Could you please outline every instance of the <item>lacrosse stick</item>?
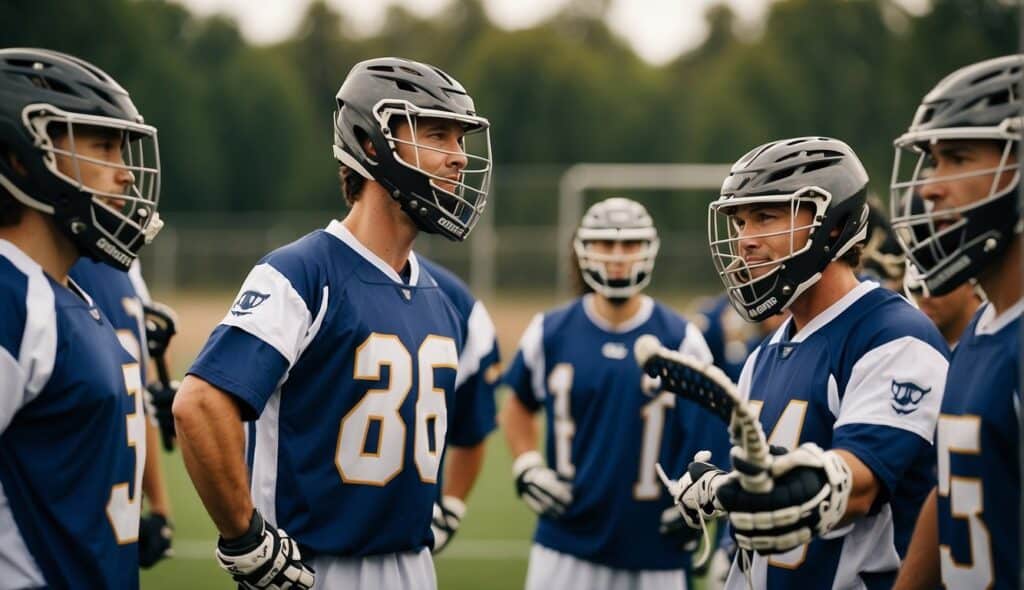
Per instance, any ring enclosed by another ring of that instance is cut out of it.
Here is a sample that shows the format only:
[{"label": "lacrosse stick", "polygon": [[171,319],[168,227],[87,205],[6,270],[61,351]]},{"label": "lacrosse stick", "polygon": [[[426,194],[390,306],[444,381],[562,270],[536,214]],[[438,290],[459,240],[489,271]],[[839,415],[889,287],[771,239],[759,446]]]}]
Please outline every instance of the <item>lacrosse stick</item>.
[{"label": "lacrosse stick", "polygon": [[661,379],[661,388],[694,402],[713,413],[728,425],[732,444],[743,450],[749,469],[738,470],[740,485],[747,491],[757,493],[767,493],[771,491],[773,482],[769,473],[769,448],[760,423],[745,400],[740,397],[737,388],[721,370],[710,363],[705,363],[676,351],[663,347],[657,338],[651,335],[644,335],[637,339],[634,348],[636,360],[648,376]]}]

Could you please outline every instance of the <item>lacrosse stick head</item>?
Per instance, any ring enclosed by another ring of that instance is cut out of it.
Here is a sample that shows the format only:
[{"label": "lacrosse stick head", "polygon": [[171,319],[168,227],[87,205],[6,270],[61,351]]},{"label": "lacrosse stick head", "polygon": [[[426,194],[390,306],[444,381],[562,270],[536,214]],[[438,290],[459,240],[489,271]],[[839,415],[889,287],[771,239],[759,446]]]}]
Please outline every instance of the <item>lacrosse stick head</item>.
[{"label": "lacrosse stick head", "polygon": [[660,379],[662,388],[693,402],[711,412],[728,425],[732,444],[740,449],[745,469],[739,470],[741,485],[750,492],[766,492],[771,490],[772,482],[768,472],[770,456],[767,442],[758,418],[725,373],[710,363],[703,362],[691,356],[663,347],[655,336],[645,335],[637,339],[633,349],[636,359],[646,374]]}]

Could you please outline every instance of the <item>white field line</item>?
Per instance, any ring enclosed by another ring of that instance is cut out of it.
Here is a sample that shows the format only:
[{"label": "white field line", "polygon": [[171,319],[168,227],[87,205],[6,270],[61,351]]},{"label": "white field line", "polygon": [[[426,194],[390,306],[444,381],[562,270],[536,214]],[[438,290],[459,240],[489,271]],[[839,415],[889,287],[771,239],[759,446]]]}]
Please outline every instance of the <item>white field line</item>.
[{"label": "white field line", "polygon": [[[530,541],[507,539],[474,539],[470,538],[462,539],[458,537],[437,557],[441,560],[527,560],[531,545]],[[174,539],[173,546],[175,559],[191,560],[205,560],[214,561],[214,552],[215,544],[214,540]]]}]

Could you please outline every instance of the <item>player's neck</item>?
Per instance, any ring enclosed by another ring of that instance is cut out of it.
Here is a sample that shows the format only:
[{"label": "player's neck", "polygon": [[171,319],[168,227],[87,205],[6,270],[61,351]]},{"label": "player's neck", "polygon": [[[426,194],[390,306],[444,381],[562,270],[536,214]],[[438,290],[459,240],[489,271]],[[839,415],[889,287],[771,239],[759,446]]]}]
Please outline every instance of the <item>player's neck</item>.
[{"label": "player's neck", "polygon": [[353,205],[343,224],[359,242],[400,274],[406,266],[418,230],[401,208],[399,204],[388,196],[377,183],[368,182],[359,199]]},{"label": "player's neck", "polygon": [[613,303],[605,297],[597,294],[592,298],[593,304],[593,308],[600,318],[607,322],[611,326],[616,327],[625,323],[633,319],[639,311],[642,303],[642,296],[638,294],[631,297],[620,304]]},{"label": "player's neck", "polygon": [[10,242],[34,261],[52,278],[59,283],[66,285],[69,270],[80,256],[79,252],[70,239],[57,228],[51,217],[35,210],[26,208],[19,223],[13,226],[0,228],[0,238]]},{"label": "player's neck", "polygon": [[792,314],[795,328],[798,332],[812,320],[854,289],[859,283],[851,268],[843,262],[834,261],[825,268],[819,281],[798,297],[789,308]]},{"label": "player's neck", "polygon": [[997,314],[1001,314],[1021,299],[1021,236],[1017,234],[1005,254],[999,259],[995,261],[984,271],[979,275],[978,280],[988,299],[992,304]]}]

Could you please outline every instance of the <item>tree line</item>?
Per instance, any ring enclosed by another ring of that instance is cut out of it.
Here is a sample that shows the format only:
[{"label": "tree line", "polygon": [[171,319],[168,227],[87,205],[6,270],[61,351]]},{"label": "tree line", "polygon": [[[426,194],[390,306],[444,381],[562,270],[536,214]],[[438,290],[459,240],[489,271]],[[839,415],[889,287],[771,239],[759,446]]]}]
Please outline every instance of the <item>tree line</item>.
[{"label": "tree line", "polygon": [[[291,37],[270,47],[247,43],[233,20],[220,16],[202,18],[167,0],[6,0],[0,7],[0,38],[6,46],[41,46],[77,54],[104,68],[128,88],[147,121],[159,127],[163,171],[161,208],[172,222],[174,212],[322,209],[343,209],[331,150],[334,94],[351,65],[370,56],[395,55],[435,63],[463,81],[492,125],[497,179],[502,190],[496,224],[551,224],[556,206],[554,178],[529,179],[529,165],[565,166],[576,162],[732,162],[755,145],[781,137],[816,134],[842,137],[862,156],[877,194],[886,194],[892,155],[891,140],[905,129],[921,96],[944,74],[971,61],[1019,51],[1016,5],[1008,0],[934,0],[925,15],[911,16],[892,0],[783,0],[772,4],[758,31],[742,30],[728,6],[713,6],[706,15],[710,31],[701,46],[658,68],[639,59],[603,22],[604,4],[577,0],[551,19],[532,28],[508,32],[489,22],[481,0],[460,0],[435,17],[421,18],[399,7],[390,8],[383,29],[371,37],[359,36],[345,18],[322,0],[314,0]],[[704,204],[691,199],[657,204],[661,213],[704,219]]]}]

